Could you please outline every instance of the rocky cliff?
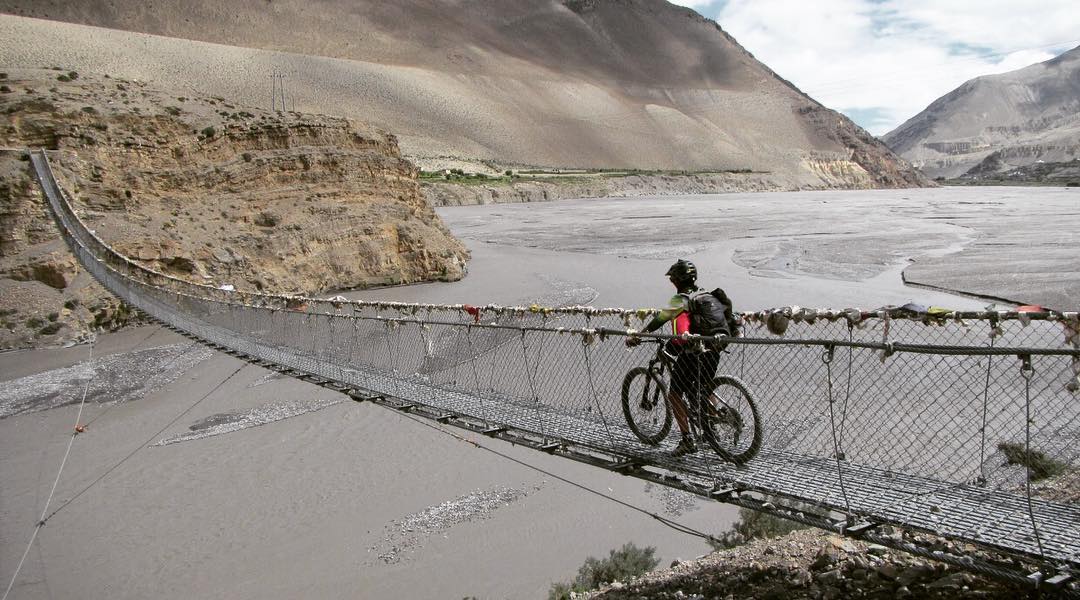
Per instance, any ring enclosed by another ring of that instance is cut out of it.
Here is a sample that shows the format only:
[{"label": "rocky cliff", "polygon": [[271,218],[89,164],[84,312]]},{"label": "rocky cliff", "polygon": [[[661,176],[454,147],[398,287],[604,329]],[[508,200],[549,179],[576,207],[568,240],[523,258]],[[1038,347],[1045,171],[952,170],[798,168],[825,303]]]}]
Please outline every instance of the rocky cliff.
[{"label": "rocky cliff", "polygon": [[70,338],[93,326],[114,327],[127,315],[81,271],[64,246],[44,206],[22,148],[48,148],[61,184],[72,193],[84,220],[119,251],[155,269],[201,283],[255,290],[317,294],[339,289],[460,277],[468,253],[443,225],[419,190],[416,167],[401,157],[395,137],[360,123],[341,118],[293,113],[273,113],[212,98],[156,89],[144,83],[55,70],[8,70],[0,83],[0,113],[4,114],[0,160],[0,312],[3,316],[0,344],[11,347],[35,339]]},{"label": "rocky cliff", "polygon": [[1074,180],[1080,164],[1080,46],[1051,60],[1008,73],[973,79],[935,101],[923,111],[883,137],[889,147],[932,177],[980,179],[1008,179],[1015,174],[1021,175],[1036,165],[1057,165],[1052,167],[1035,167],[1036,179]]}]

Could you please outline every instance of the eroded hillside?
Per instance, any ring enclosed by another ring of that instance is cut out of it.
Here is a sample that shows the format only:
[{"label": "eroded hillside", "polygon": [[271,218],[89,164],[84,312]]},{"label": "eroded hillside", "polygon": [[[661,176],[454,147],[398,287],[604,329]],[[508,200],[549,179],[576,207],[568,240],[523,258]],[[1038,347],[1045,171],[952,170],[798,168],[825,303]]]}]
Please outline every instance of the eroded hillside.
[{"label": "eroded hillside", "polygon": [[926,185],[925,178],[847,118],[820,105],[763,65],[711,20],[662,0],[406,0],[401,2],[325,0],[314,5],[304,0],[160,3],[152,5],[126,0],[89,0],[85,2],[0,0],[0,11],[36,18],[0,15],[0,64],[32,66],[53,64],[187,86],[247,104],[269,104],[272,72],[286,73],[287,101],[300,110],[355,117],[395,132],[406,155],[427,170],[461,167],[490,174],[521,167],[767,172],[776,189],[854,188]]},{"label": "eroded hillside", "polygon": [[1050,60],[1006,73],[972,79],[937,100],[883,138],[893,150],[909,160],[931,177],[960,178],[970,181],[991,180],[1066,182],[1080,181],[1080,46]]},{"label": "eroded hillside", "polygon": [[320,294],[330,290],[461,277],[468,251],[452,237],[420,193],[416,167],[401,156],[394,136],[347,119],[292,113],[275,113],[235,105],[218,98],[196,97],[154,88],[144,83],[54,70],[8,70],[0,91],[0,110],[5,115],[0,158],[0,235],[0,314],[4,315],[0,343],[9,347],[33,340],[75,337],[91,326],[115,327],[128,316],[78,266],[60,240],[28,167],[23,148],[47,148],[62,185],[74,195],[81,216],[106,240],[123,253],[155,269],[201,283],[255,290]]}]

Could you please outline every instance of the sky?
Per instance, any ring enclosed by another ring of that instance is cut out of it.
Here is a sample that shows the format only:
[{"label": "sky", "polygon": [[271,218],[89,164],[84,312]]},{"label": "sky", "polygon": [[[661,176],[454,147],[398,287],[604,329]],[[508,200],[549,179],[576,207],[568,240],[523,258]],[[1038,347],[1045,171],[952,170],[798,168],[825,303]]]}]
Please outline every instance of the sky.
[{"label": "sky", "polygon": [[1080,45],[1080,0],[671,0],[714,20],[756,58],[822,104],[846,114],[874,135],[884,135],[927,107],[932,102],[973,77],[1010,71],[1047,60]]}]

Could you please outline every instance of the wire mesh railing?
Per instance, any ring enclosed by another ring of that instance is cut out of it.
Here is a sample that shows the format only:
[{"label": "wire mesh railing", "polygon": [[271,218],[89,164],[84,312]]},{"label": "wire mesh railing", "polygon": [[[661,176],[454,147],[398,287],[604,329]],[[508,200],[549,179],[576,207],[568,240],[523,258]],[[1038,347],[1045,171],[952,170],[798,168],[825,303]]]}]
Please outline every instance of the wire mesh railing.
[{"label": "wire mesh railing", "polygon": [[[626,374],[654,358],[654,344],[627,348],[628,335],[671,342],[670,336],[635,334],[654,311],[580,307],[432,305],[283,296],[224,290],[180,280],[139,265],[114,251],[83,224],[53,177],[43,153],[32,158],[62,234],[82,265],[114,294],[157,319],[215,344],[353,389],[389,396],[495,429],[509,428],[552,444],[579,447],[689,475],[711,483],[795,499],[857,519],[900,524],[1061,565],[1080,566],[1080,508],[1031,496],[1029,482],[1041,469],[1074,471],[1080,464],[1080,320],[1075,312],[947,312],[910,307],[872,310],[814,310],[795,307],[742,315],[742,337],[725,341],[716,372],[738,378],[753,395],[761,425],[761,447],[754,458],[739,466],[706,449],[679,457],[673,453],[682,425],[677,417],[671,434],[648,445],[627,426],[624,385]],[[689,348],[710,340],[675,339]],[[628,402],[640,402],[636,390]]]}]

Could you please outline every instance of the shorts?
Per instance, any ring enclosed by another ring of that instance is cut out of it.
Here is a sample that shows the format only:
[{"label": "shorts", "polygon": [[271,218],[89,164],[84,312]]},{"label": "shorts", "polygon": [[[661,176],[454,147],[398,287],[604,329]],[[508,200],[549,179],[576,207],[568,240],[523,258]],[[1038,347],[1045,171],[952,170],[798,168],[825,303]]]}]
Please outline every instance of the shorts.
[{"label": "shorts", "polygon": [[684,352],[678,356],[672,371],[671,390],[682,395],[684,398],[710,384],[717,370],[721,353],[714,351],[706,352]]}]

